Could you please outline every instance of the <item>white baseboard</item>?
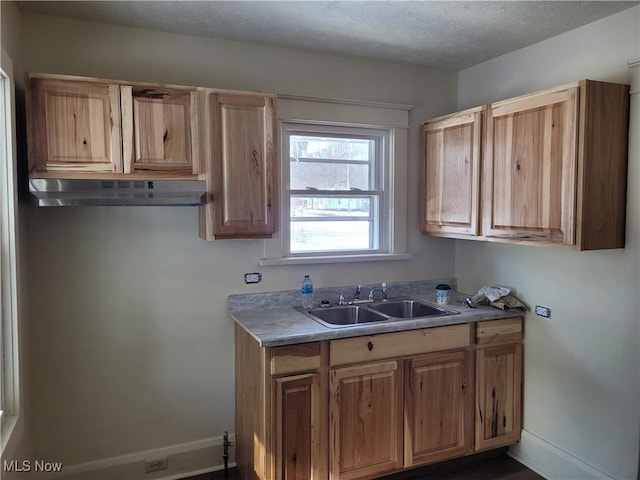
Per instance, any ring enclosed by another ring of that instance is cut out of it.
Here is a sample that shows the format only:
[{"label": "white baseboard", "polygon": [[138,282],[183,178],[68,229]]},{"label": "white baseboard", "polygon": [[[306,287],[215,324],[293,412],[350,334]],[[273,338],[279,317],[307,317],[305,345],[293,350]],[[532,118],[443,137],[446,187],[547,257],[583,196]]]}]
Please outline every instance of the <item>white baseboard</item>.
[{"label": "white baseboard", "polygon": [[[33,479],[82,480],[175,480],[194,475],[216,471],[223,470],[223,437],[221,436],[157,449],[145,451],[74,465],[63,465],[61,472],[57,473],[34,474]],[[145,460],[161,458],[166,456],[168,460],[168,469],[151,473],[145,473]],[[229,453],[229,467],[235,466],[235,448],[230,448]],[[231,435],[229,440],[235,444],[235,437]]]},{"label": "white baseboard", "polygon": [[509,455],[532,470],[547,479],[568,480],[614,480],[610,476],[558,447],[523,429],[520,442],[509,449]]}]

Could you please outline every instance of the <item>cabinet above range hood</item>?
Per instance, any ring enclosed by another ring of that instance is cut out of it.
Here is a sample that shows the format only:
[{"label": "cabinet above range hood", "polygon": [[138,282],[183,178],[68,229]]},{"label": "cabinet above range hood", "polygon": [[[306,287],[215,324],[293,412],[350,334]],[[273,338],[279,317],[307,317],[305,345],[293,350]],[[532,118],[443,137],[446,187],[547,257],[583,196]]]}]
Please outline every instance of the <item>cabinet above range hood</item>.
[{"label": "cabinet above range hood", "polygon": [[61,179],[29,179],[29,189],[33,202],[39,206],[197,206],[205,203],[205,197],[206,188],[204,180],[190,180],[186,181],[170,180],[93,180]]}]

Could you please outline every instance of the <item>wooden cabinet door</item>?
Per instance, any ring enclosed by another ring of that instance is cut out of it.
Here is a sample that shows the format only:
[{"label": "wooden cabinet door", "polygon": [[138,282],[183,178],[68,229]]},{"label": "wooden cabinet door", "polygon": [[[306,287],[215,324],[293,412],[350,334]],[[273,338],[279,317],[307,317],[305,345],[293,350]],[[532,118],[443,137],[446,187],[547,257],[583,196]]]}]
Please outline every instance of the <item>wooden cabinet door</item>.
[{"label": "wooden cabinet door", "polygon": [[402,394],[403,380],[398,361],[384,361],[360,365],[333,369],[330,373],[330,474],[331,480],[371,478],[402,467]]},{"label": "wooden cabinet door", "polygon": [[475,447],[476,451],[489,449],[512,444],[520,440],[521,426],[522,353],[521,343],[490,347],[484,347],[476,349],[476,400],[477,404],[475,433],[476,439]]},{"label": "wooden cabinet door", "polygon": [[466,350],[451,353],[427,355],[406,361],[405,386],[405,428],[404,432],[405,452],[405,467],[435,462],[464,455],[471,450],[472,438],[471,402],[472,394],[470,382],[470,368]]},{"label": "wooden cabinet door", "polygon": [[575,211],[577,159],[578,85],[573,85],[491,104],[487,111],[485,153],[483,164],[483,236],[515,240],[525,240],[572,245],[575,239]]},{"label": "wooden cabinet door", "polygon": [[275,480],[319,480],[319,473],[323,468],[319,465],[323,458],[326,463],[326,452],[321,451],[319,438],[320,424],[320,415],[319,372],[279,378],[272,380],[272,390],[275,398],[272,403],[274,409],[272,418],[275,423],[274,428],[275,437],[274,442]]},{"label": "wooden cabinet door", "polygon": [[61,173],[122,172],[121,129],[119,95],[119,86],[107,83],[91,82],[47,78],[31,78],[28,82],[30,91],[27,95],[28,139],[28,152],[29,174],[34,178],[46,172]]},{"label": "wooden cabinet door", "polygon": [[206,239],[218,238],[269,237],[275,232],[277,208],[277,170],[275,140],[275,100],[272,95],[215,93],[209,95],[210,134],[213,138],[208,177],[209,205],[206,211]]},{"label": "wooden cabinet door", "polygon": [[181,90],[166,88],[121,86],[121,94],[124,149],[124,173],[130,173],[138,170],[185,174],[200,173],[198,134],[197,99],[197,91]]},{"label": "wooden cabinet door", "polygon": [[475,236],[479,234],[478,214],[479,208],[479,175],[480,169],[482,106],[437,119],[425,124],[422,129],[421,230],[426,233],[443,236],[458,234]]}]

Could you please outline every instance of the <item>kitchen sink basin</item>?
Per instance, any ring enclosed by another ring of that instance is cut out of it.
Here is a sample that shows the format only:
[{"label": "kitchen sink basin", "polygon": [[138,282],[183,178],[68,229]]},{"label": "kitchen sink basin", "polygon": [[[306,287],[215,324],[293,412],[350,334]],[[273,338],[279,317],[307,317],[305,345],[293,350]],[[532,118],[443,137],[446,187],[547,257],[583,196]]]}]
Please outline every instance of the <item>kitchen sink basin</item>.
[{"label": "kitchen sink basin", "polygon": [[411,299],[404,299],[400,300],[391,300],[384,302],[371,305],[369,308],[395,318],[416,318],[449,315],[457,313],[447,309],[430,305]]},{"label": "kitchen sink basin", "polygon": [[326,308],[317,308],[309,310],[300,310],[304,313],[307,313],[327,326],[334,327],[346,326],[385,321],[389,320],[388,316],[380,312],[375,311],[361,305],[345,305]]},{"label": "kitchen sink basin", "polygon": [[305,309],[301,307],[295,307],[295,309],[329,328],[338,328],[410,319],[424,318],[458,314],[458,312],[409,298],[393,299],[384,301],[365,304],[351,305],[344,305],[322,308]]}]

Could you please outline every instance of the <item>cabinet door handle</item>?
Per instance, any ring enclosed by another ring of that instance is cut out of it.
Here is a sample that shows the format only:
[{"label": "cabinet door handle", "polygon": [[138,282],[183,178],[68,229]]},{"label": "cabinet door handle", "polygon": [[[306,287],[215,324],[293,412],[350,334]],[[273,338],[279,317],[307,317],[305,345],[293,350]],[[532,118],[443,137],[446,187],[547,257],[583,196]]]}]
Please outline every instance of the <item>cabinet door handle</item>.
[{"label": "cabinet door handle", "polygon": [[374,345],[370,340],[367,345],[368,350],[371,351],[373,350],[374,346]]}]

